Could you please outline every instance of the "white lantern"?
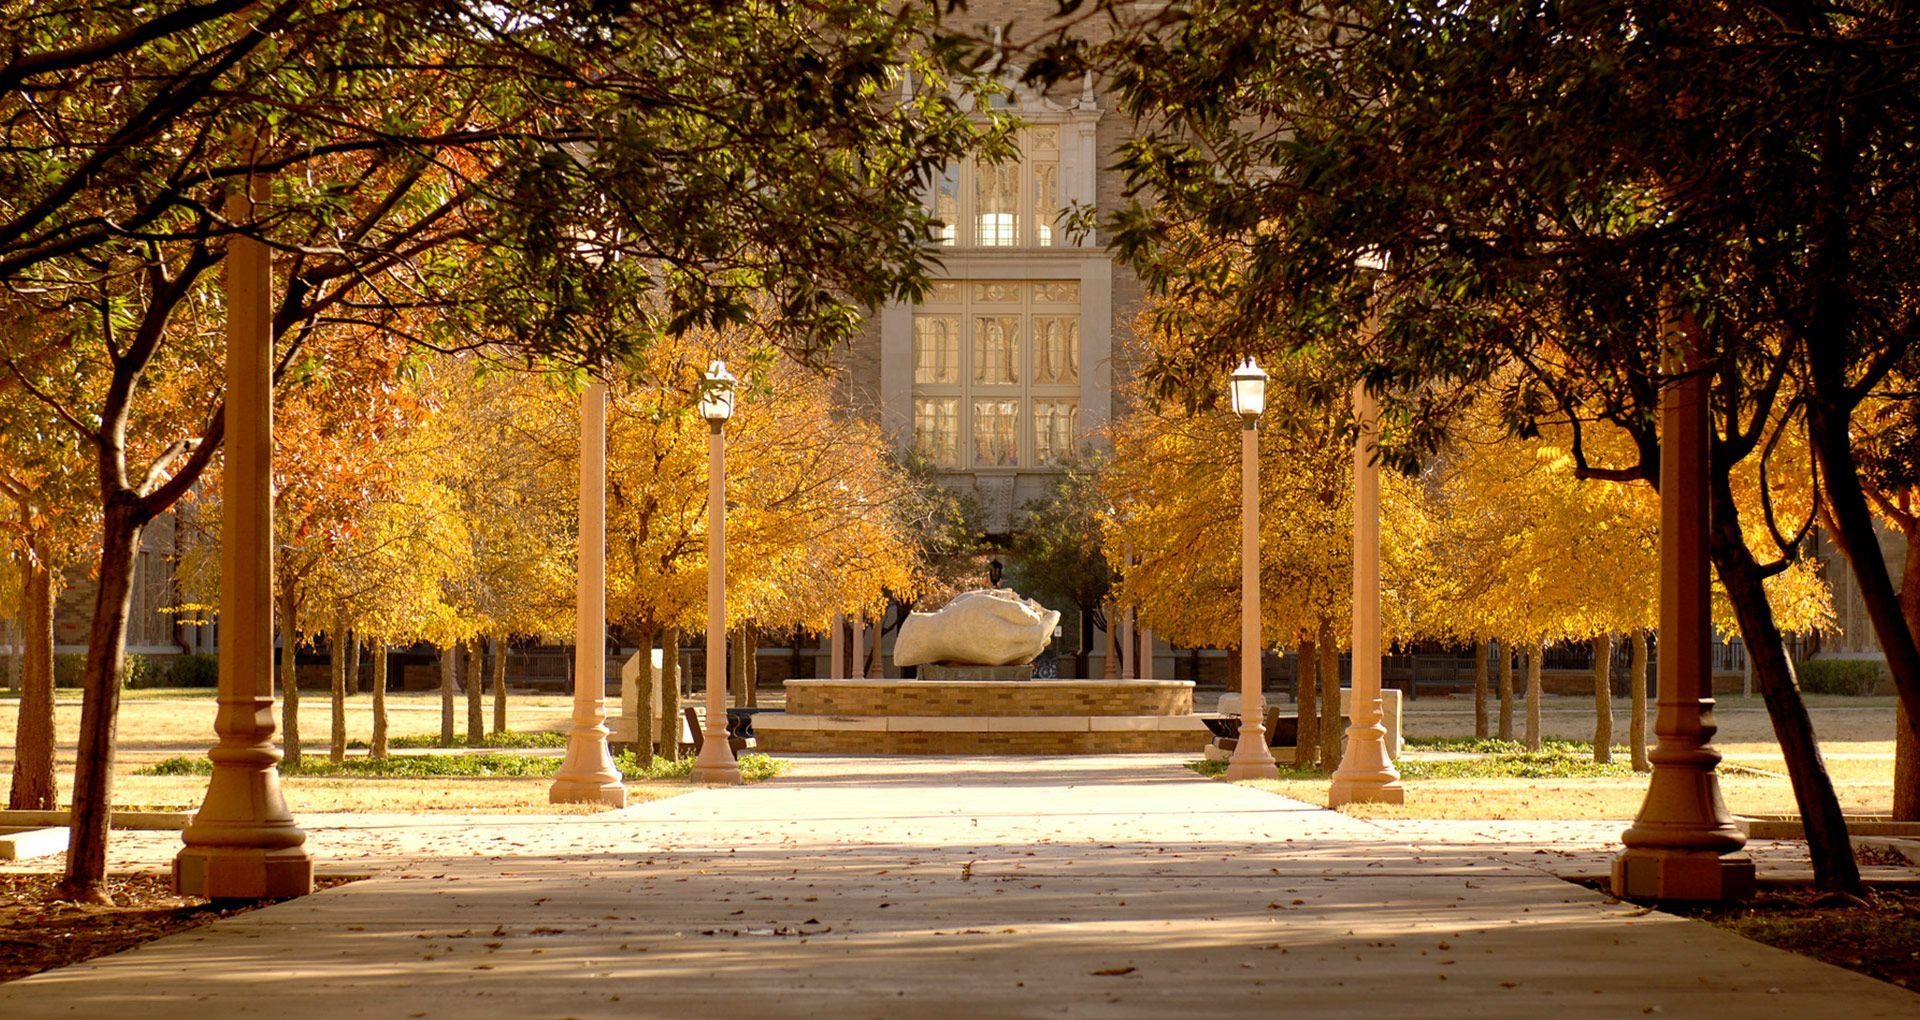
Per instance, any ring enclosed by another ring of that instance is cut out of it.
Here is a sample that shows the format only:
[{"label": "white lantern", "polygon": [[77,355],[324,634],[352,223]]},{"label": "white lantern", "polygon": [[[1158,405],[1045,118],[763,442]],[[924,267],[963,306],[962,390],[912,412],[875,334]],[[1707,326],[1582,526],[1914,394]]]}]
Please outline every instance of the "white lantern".
[{"label": "white lantern", "polygon": [[699,403],[701,416],[717,427],[729,420],[734,410],[736,378],[727,370],[724,361],[717,359],[712,361],[702,382]]},{"label": "white lantern", "polygon": [[1230,394],[1233,411],[1244,419],[1251,421],[1264,412],[1265,392],[1268,375],[1249,357],[1230,375]]}]

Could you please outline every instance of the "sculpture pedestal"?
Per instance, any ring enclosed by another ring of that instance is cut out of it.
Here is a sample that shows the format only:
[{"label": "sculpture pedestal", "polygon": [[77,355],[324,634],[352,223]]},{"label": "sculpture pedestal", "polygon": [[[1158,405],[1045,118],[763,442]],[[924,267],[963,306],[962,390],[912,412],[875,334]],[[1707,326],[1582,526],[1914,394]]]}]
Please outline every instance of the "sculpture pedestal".
[{"label": "sculpture pedestal", "polygon": [[917,679],[935,682],[964,681],[1027,681],[1032,679],[1033,668],[1031,663],[1017,665],[995,666],[983,666],[932,664],[920,666],[917,670]]},{"label": "sculpture pedestal", "polygon": [[1192,714],[1192,683],[1183,681],[1035,679],[1029,682],[982,681],[970,666],[967,680],[787,680],[785,712],[762,712],[753,718],[759,749],[770,752],[907,755],[1065,755],[1192,752],[1210,739],[1206,722]]}]

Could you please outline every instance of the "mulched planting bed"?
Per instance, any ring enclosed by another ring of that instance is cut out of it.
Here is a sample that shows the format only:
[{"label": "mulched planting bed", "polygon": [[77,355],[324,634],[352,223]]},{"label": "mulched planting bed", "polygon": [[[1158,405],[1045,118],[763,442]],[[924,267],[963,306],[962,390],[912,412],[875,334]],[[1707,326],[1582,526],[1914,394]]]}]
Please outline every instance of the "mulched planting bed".
[{"label": "mulched planting bed", "polygon": [[1752,902],[1736,907],[1676,908],[1672,911],[1707,922],[1760,942],[1859,972],[1908,989],[1920,990],[1920,891],[1906,888],[1871,888],[1862,899],[1803,889],[1772,889],[1761,892]]},{"label": "mulched planting bed", "polygon": [[[110,907],[50,901],[45,898],[59,876],[38,874],[0,874],[0,983],[117,952],[157,938],[261,906],[265,903],[215,905],[203,900],[174,894],[168,875],[142,875],[113,878],[107,884],[115,905]],[[316,888],[328,888],[352,879],[324,878],[316,880]]]}]

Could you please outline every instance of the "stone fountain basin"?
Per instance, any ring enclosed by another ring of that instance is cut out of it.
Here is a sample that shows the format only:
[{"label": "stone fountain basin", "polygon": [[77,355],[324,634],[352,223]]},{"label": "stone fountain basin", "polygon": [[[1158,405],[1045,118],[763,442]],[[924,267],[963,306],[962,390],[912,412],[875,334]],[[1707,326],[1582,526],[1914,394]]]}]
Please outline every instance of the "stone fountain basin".
[{"label": "stone fountain basin", "polygon": [[787,715],[873,717],[933,717],[1192,716],[1194,683],[1170,680],[1059,679],[1010,682],[1005,680],[797,679],[785,681]]}]

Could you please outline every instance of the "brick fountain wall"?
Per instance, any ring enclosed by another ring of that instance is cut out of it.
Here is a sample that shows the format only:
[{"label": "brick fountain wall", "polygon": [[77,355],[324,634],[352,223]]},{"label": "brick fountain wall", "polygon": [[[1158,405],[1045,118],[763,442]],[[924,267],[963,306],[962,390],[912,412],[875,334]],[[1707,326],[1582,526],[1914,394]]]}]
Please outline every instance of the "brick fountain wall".
[{"label": "brick fountain wall", "polygon": [[849,680],[787,680],[786,712],[755,717],[759,748],[766,751],[877,754],[1045,755],[1197,751],[1209,741],[1204,724],[1192,714],[1193,683],[1183,681],[1093,680],[990,681]]}]

